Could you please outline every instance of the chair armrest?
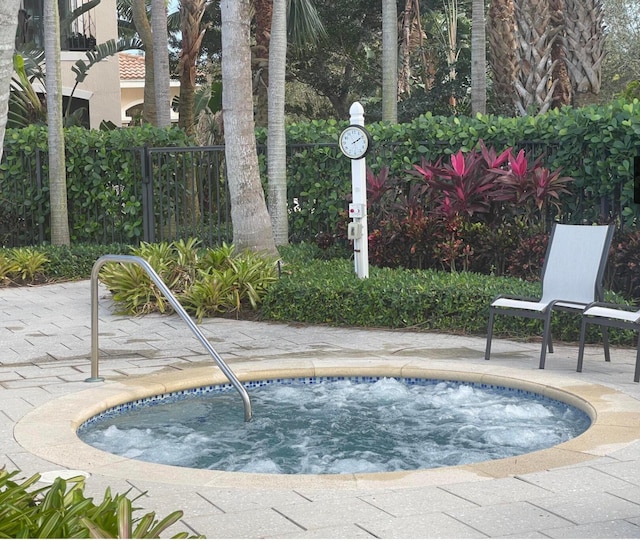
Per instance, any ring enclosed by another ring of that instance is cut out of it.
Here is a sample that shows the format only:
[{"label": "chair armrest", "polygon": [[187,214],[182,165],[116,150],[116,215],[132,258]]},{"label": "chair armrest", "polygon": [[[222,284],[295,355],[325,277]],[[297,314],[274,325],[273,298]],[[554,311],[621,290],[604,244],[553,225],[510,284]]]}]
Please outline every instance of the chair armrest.
[{"label": "chair armrest", "polygon": [[503,298],[516,300],[520,301],[535,302],[539,302],[540,300],[539,298],[531,297],[520,296],[516,295],[512,295],[500,294],[495,297],[492,301],[492,303],[499,299]]},{"label": "chair armrest", "polygon": [[631,305],[614,303],[598,301],[596,301],[589,304],[585,307],[584,311],[594,307],[608,308],[628,311],[633,312],[640,310],[640,307]]}]

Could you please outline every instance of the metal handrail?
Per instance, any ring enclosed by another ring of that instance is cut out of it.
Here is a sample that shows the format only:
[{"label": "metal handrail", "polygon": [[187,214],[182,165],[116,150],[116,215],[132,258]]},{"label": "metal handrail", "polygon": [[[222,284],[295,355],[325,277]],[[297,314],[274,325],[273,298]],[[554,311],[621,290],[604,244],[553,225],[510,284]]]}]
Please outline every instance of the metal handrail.
[{"label": "metal handrail", "polygon": [[221,358],[160,277],[146,260],[138,256],[116,255],[104,255],[97,260],[92,268],[91,281],[91,377],[84,381],[89,382],[105,381],[103,377],[99,377],[98,324],[98,277],[101,267],[108,262],[133,263],[142,267],[167,299],[178,314],[186,323],[212,357],[218,366],[231,383],[240,394],[244,405],[244,415],[245,421],[250,421],[252,417],[251,402],[247,392],[230,368]]}]

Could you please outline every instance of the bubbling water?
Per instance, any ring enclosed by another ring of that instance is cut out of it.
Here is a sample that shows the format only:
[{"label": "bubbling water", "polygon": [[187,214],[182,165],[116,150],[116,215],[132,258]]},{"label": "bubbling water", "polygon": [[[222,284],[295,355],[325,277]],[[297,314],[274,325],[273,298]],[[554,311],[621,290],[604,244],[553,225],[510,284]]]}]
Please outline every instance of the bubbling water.
[{"label": "bubbling water", "polygon": [[237,393],[219,392],[159,402],[89,421],[78,432],[79,437],[92,446],[122,456],[150,462],[195,468],[243,472],[289,474],[317,474],[383,472],[452,466],[518,455],[554,446],[577,436],[589,427],[590,421],[585,413],[568,405],[529,393],[495,389],[457,382],[420,380],[403,381],[391,378],[369,378],[377,381],[325,380],[310,384],[299,384],[289,379],[287,384],[273,383],[251,389],[254,419],[246,424],[240,418]]}]

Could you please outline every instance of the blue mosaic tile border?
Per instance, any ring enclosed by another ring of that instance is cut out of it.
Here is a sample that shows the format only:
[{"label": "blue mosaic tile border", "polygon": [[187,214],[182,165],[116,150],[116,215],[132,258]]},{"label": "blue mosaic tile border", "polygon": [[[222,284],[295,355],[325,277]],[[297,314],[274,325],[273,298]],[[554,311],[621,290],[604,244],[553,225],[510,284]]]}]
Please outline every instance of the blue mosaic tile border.
[{"label": "blue mosaic tile border", "polygon": [[[82,431],[98,421],[115,416],[134,409],[150,406],[163,402],[176,401],[196,396],[202,396],[216,393],[235,392],[235,388],[229,383],[212,385],[160,394],[135,400],[112,407],[90,418],[81,424],[77,431]],[[499,385],[455,380],[446,380],[431,378],[412,378],[392,377],[396,380],[407,385],[417,385],[426,386],[441,383],[452,383],[471,386],[476,388],[510,394],[557,405],[568,406],[566,403],[531,391]],[[297,378],[276,378],[243,382],[243,386],[248,390],[274,384],[283,385],[310,385],[330,382],[349,381],[353,383],[374,383],[390,376],[326,376],[322,377],[310,376]],[[585,417],[589,417],[584,411]]]}]

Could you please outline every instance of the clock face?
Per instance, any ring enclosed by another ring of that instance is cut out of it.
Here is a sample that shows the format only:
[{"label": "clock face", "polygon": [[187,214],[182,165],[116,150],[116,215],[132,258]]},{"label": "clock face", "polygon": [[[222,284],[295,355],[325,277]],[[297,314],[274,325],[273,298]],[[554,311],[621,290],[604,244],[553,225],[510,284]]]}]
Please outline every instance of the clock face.
[{"label": "clock face", "polygon": [[367,152],[370,145],[370,137],[368,133],[362,126],[352,125],[346,128],[341,134],[339,140],[340,149],[346,156],[352,159],[361,159]]}]

